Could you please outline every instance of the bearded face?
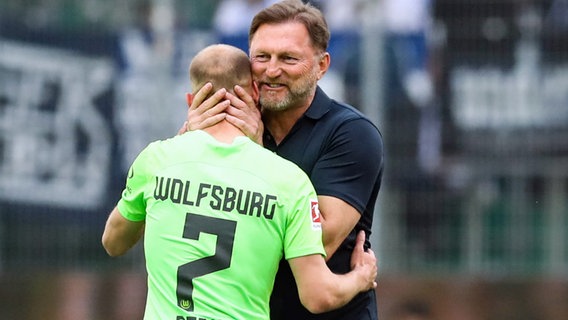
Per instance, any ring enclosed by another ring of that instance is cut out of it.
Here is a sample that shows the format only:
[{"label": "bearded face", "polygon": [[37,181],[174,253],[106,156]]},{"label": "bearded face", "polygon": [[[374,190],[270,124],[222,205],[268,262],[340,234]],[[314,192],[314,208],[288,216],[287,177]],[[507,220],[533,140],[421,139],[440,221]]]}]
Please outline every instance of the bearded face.
[{"label": "bearded face", "polygon": [[260,103],[265,110],[280,111],[309,105],[316,88],[317,82],[326,69],[321,66],[319,62],[323,58],[312,46],[310,38],[304,25],[298,22],[287,22],[280,24],[265,24],[258,28],[252,39],[250,53],[253,75],[259,87]]}]

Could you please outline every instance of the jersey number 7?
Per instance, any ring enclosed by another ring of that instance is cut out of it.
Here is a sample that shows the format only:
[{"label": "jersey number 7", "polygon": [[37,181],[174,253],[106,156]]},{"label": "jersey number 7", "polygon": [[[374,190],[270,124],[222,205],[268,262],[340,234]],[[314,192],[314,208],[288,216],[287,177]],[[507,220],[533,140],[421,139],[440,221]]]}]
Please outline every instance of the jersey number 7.
[{"label": "jersey number 7", "polygon": [[236,226],[236,221],[229,220],[187,213],[183,233],[183,237],[188,239],[197,240],[202,232],[212,234],[217,236],[215,253],[211,256],[192,261],[178,267],[177,276],[177,287],[176,291],[178,306],[187,311],[193,311],[194,305],[192,296],[193,292],[193,279],[198,277],[230,267]]}]

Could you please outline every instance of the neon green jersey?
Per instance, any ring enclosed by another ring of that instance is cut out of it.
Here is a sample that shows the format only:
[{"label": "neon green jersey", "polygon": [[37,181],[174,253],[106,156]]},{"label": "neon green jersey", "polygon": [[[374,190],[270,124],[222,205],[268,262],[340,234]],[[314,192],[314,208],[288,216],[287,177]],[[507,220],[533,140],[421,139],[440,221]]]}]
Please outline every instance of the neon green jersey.
[{"label": "neon green jersey", "polygon": [[220,143],[204,131],[194,131],[166,140],[152,143],[142,151],[131,166],[125,189],[118,204],[119,211],[128,221],[145,221],[144,247],[148,277],[148,291],[145,319],[185,320],[190,319],[269,319],[269,300],[279,262],[283,256],[287,259],[312,254],[325,255],[321,238],[321,227],[316,194],[306,174],[294,164],[276,155],[244,137],[238,137],[231,145]]}]

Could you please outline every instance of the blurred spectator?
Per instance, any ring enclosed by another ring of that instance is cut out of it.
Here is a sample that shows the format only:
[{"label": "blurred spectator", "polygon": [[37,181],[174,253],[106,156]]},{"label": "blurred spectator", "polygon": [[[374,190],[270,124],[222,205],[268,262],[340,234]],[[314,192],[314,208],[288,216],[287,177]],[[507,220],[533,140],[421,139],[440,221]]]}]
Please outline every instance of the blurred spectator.
[{"label": "blurred spectator", "polygon": [[367,0],[353,0],[349,1],[339,0],[325,0],[323,1],[319,1],[319,6],[324,13],[329,27],[332,33],[337,32],[358,32],[362,26],[359,18],[364,5]]},{"label": "blurred spectator", "polygon": [[236,46],[248,53],[248,32],[253,16],[262,9],[278,1],[276,0],[222,0],[218,6],[213,18],[213,26],[219,37],[219,42]]},{"label": "blurred spectator", "polygon": [[439,112],[435,95],[432,76],[429,68],[430,58],[429,44],[428,42],[432,24],[431,12],[432,0],[383,0],[382,10],[385,18],[386,46],[386,61],[388,85],[386,92],[388,108],[399,108],[404,102],[401,98],[406,99],[415,110],[406,110],[417,115],[417,138],[416,155],[419,168],[428,172],[432,171],[438,166],[440,159],[440,125]]},{"label": "blurred spectator", "polygon": [[353,0],[349,1],[339,0],[323,0],[319,1],[310,1],[321,9],[324,14],[331,32],[328,51],[331,55],[331,63],[330,68],[320,84],[332,97],[338,100],[347,100],[354,105],[361,106],[361,102],[356,96],[355,100],[349,91],[352,86],[356,86],[354,95],[359,95],[358,81],[350,81],[351,76],[359,77],[359,67],[352,68],[352,59],[359,59],[360,50],[359,46],[361,37],[361,12],[364,7],[366,0]]},{"label": "blurred spectator", "polygon": [[552,0],[552,5],[551,3],[549,10],[545,14],[545,25],[555,28],[560,32],[564,32],[568,31],[568,19],[566,19],[568,15],[568,0]]},{"label": "blurred spectator", "polygon": [[395,69],[394,78],[398,83],[405,94],[416,107],[423,107],[432,102],[433,94],[432,82],[428,72],[428,57],[427,34],[429,30],[431,21],[430,12],[430,0],[385,0],[382,9],[384,13],[387,41],[388,61],[394,64],[388,64]]},{"label": "blurred spectator", "polygon": [[[119,134],[119,150],[122,155],[121,171],[125,174],[133,158],[151,141],[171,136],[175,133],[176,124],[185,112],[183,98],[183,93],[175,93],[180,84],[175,78],[179,73],[176,52],[176,46],[182,45],[183,41],[175,41],[176,34],[175,25],[175,12],[172,7],[160,2],[156,3],[148,0],[135,3],[135,22],[120,32],[118,38],[118,58],[119,72],[117,80],[116,125]],[[179,112],[177,119],[175,111]],[[178,96],[180,101],[175,101]]]},{"label": "blurred spectator", "polygon": [[173,35],[175,22],[173,21],[175,17],[171,7],[153,4],[150,0],[145,0],[134,4],[134,15],[132,24],[128,26],[119,32],[118,49],[118,62],[121,73],[124,77],[137,76],[151,76],[157,69],[170,62],[173,54]]},{"label": "blurred spectator", "polygon": [[443,250],[436,232],[437,228],[444,222],[445,217],[443,213],[448,198],[443,197],[445,188],[440,164],[441,160],[441,106],[436,93],[432,65],[433,61],[431,42],[433,29],[432,6],[434,0],[381,0],[378,10],[383,17],[385,55],[384,59],[385,134],[390,157],[390,169],[392,185],[398,187],[404,195],[403,204],[404,210],[401,219],[404,223],[408,244],[414,259],[420,259]]},{"label": "blurred spectator", "polygon": [[552,1],[549,7],[544,10],[543,29],[543,43],[542,54],[548,59],[553,59],[557,61],[568,61],[566,43],[568,43],[568,0],[550,0]]},{"label": "blurred spectator", "polygon": [[[208,31],[213,27],[213,17],[221,0],[209,0],[205,1],[201,0],[183,0],[181,1],[175,1],[175,9],[178,15],[177,19],[176,19],[179,25],[193,30]],[[187,73],[185,69],[183,73]]]}]

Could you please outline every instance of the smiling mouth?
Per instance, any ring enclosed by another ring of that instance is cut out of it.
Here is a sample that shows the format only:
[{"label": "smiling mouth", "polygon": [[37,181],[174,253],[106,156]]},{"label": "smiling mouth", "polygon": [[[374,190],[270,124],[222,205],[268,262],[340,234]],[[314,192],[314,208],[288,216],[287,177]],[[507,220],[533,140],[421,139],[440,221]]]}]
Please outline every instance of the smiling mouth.
[{"label": "smiling mouth", "polygon": [[285,87],[283,84],[271,83],[264,83],[263,86],[269,89],[277,89]]}]

